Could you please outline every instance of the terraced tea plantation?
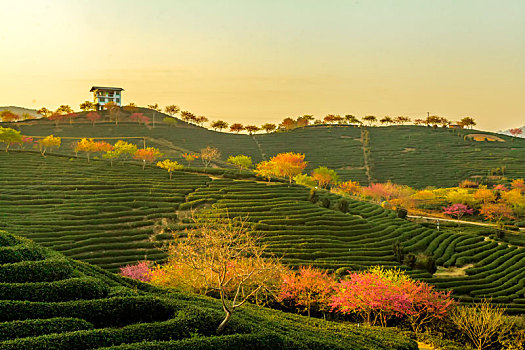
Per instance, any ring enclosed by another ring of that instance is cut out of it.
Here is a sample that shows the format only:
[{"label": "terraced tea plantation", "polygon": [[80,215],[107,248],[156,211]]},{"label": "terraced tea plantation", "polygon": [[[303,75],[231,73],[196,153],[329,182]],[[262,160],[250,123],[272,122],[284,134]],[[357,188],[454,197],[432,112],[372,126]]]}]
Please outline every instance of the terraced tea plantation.
[{"label": "terraced tea plantation", "polygon": [[[289,131],[253,135],[223,133],[209,130],[180,121],[174,127],[160,122],[166,115],[156,112],[156,128],[141,126],[124,118],[118,125],[105,121],[92,126],[83,116],[72,124],[63,121],[57,128],[51,121],[41,120],[21,123],[16,125],[24,135],[39,136],[54,135],[70,137],[113,137],[117,138],[134,137],[146,137],[146,145],[160,148],[170,159],[185,163],[180,154],[187,152],[197,153],[208,145],[216,147],[221,151],[221,160],[217,163],[222,167],[230,167],[225,161],[231,155],[243,154],[252,157],[254,164],[279,153],[292,151],[304,153],[308,162],[307,173],[319,166],[326,166],[337,171],[342,180],[356,180],[367,186],[369,182],[365,167],[364,141],[361,134],[363,130],[368,130],[369,150],[366,160],[370,169],[370,177],[373,182],[384,182],[389,181],[422,189],[427,186],[446,187],[455,186],[461,181],[472,176],[483,177],[490,175],[491,169],[505,167],[505,176],[512,178],[525,178],[525,138],[514,139],[509,136],[464,129],[460,130],[417,126],[400,126],[359,128],[352,126],[310,126]],[[479,134],[496,135],[506,142],[474,141],[465,135]],[[64,146],[57,152],[69,155],[73,154],[73,143],[78,140],[64,140]],[[140,109],[143,113],[151,118],[153,114],[152,110]],[[131,141],[142,145],[142,140],[128,139]],[[6,127],[14,127],[9,123],[2,123]]]},{"label": "terraced tea plantation", "polygon": [[525,313],[525,248],[491,240],[486,240],[483,236],[469,233],[461,234],[431,229],[397,218],[394,212],[369,203],[348,199],[348,211],[344,213],[334,210],[341,198],[332,194],[324,194],[331,202],[331,210],[307,201],[308,192],[299,186],[273,185],[252,182],[228,180],[217,180],[208,184],[208,188],[198,190],[187,197],[189,201],[208,200],[219,210],[214,216],[245,217],[262,233],[270,251],[283,257],[283,261],[291,265],[313,265],[334,270],[356,270],[375,265],[406,268],[397,261],[393,253],[393,244],[399,242],[405,255],[423,253],[436,259],[438,265],[446,267],[464,267],[465,274],[454,277],[439,277],[422,270],[407,270],[412,277],[431,283],[442,289],[452,289],[455,296],[466,302],[492,297],[493,302],[506,304],[510,313]]},{"label": "terraced tea plantation", "polygon": [[284,262],[293,266],[312,265],[339,271],[362,269],[374,265],[405,267],[394,256],[393,244],[400,244],[404,254],[424,254],[435,258],[439,266],[457,268],[462,272],[455,277],[446,277],[442,274],[432,275],[424,270],[408,270],[410,275],[445,289],[453,288],[455,296],[466,302],[490,296],[494,302],[506,304],[510,313],[525,313],[525,249],[476,234],[434,230],[396,217],[394,212],[369,203],[347,199],[348,208],[342,211],[341,197],[320,191],[316,200],[309,198],[309,191],[302,186],[211,177],[197,174],[176,173],[170,182],[166,173],[159,169],[151,168],[143,172],[138,165],[120,165],[112,168],[105,162],[75,160],[59,157],[13,152],[0,154],[0,182],[2,186],[0,213],[0,223],[11,231],[34,239],[47,246],[56,248],[68,255],[113,270],[123,265],[145,259],[162,261],[164,254],[156,248],[171,237],[170,230],[184,236],[184,228],[191,226],[190,209],[201,209],[199,215],[212,215],[202,209],[215,206],[214,216],[246,217],[263,236],[269,251],[283,257]]},{"label": "terraced tea plantation", "polygon": [[185,200],[185,195],[210,181],[209,177],[184,173],[174,174],[172,181],[167,181],[167,174],[147,168],[144,172],[140,166],[118,165],[111,167],[105,162],[92,162],[88,164],[86,160],[51,156],[44,158],[36,154],[11,152],[2,154],[0,158],[0,228],[21,234],[67,255],[115,271],[119,266],[145,259],[161,261],[166,255],[157,247],[156,234],[161,234],[166,220],[177,219],[176,211],[179,204]]},{"label": "terraced tea plantation", "polygon": [[506,142],[474,141],[464,136],[476,132],[472,130],[462,130],[408,126],[403,127],[369,128],[370,136],[371,158],[370,164],[373,181],[385,183],[388,179],[395,183],[404,184],[420,188],[427,186],[446,187],[457,186],[459,182],[472,176],[489,176],[491,169],[505,167],[504,175],[510,178],[525,178],[525,139],[490,133],[482,133],[489,135],[496,135]]},{"label": "terraced tea plantation", "polygon": [[275,349],[392,349],[407,350],[418,349],[415,342],[383,329],[361,328],[298,316],[248,305],[236,313],[224,333],[216,335],[215,331],[223,316],[219,302],[212,299],[168,292],[132,280],[119,277],[91,265],[68,259],[59,253],[42,247],[29,240],[0,231],[0,349],[7,350],[73,349]]}]

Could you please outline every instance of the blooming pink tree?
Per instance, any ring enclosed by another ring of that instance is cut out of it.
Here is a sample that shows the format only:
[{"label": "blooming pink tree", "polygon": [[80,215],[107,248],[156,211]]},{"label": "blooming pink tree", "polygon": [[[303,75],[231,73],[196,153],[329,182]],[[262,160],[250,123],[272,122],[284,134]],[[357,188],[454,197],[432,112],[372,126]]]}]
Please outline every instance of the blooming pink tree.
[{"label": "blooming pink tree", "polygon": [[28,136],[24,136],[22,135],[20,147],[22,148],[20,149],[24,149],[24,146],[27,144],[33,144],[34,140],[33,137]]},{"label": "blooming pink tree", "polygon": [[452,310],[456,303],[451,297],[452,290],[446,293],[434,290],[434,287],[423,282],[410,280],[403,282],[402,289],[409,301],[409,306],[406,312],[407,321],[408,319],[414,332],[418,333],[423,330],[423,327],[435,321],[443,318]]},{"label": "blooming pink tree", "polygon": [[455,216],[459,221],[465,214],[472,215],[475,211],[467,206],[467,205],[459,203],[457,203],[447,207],[443,207],[443,213],[451,216]]},{"label": "blooming pink tree", "polygon": [[150,268],[150,262],[146,261],[141,261],[134,265],[128,265],[120,268],[120,275],[126,277],[138,280],[144,282],[149,282],[151,279],[151,274],[152,270]]},{"label": "blooming pink tree", "polygon": [[344,314],[356,313],[367,323],[375,325],[379,320],[382,326],[386,326],[388,319],[397,316],[399,317],[405,314],[410,307],[410,301],[405,293],[402,292],[401,285],[391,281],[379,274],[367,271],[362,273],[351,273],[346,280],[342,281],[336,286],[334,294],[332,298],[332,308]]},{"label": "blooming pink tree", "polygon": [[332,298],[332,309],[345,314],[356,313],[366,322],[373,325],[379,321],[382,326],[386,326],[389,319],[396,317],[400,318],[406,317],[415,332],[420,332],[426,325],[444,317],[451,311],[455,302],[450,296],[451,292],[447,293],[436,291],[426,283],[412,280],[403,271],[386,269],[379,267],[375,267],[368,271],[349,274],[348,279],[340,282],[336,285],[334,294]]}]

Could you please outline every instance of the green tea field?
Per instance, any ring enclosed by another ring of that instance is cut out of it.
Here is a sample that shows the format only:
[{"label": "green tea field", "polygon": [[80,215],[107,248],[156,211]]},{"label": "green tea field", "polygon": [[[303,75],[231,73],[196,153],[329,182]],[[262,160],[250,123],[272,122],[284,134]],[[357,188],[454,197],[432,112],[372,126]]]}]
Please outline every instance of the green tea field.
[{"label": "green tea field", "polygon": [[[159,249],[164,241],[171,239],[171,231],[183,235],[185,227],[191,227],[191,209],[200,209],[196,214],[247,218],[263,236],[270,252],[282,256],[284,262],[293,266],[312,265],[342,272],[377,265],[406,268],[411,276],[431,283],[442,289],[452,289],[457,297],[468,303],[489,296],[495,303],[504,303],[511,313],[525,313],[525,248],[499,241],[488,228],[486,232],[435,230],[396,217],[395,212],[361,201],[345,199],[349,207],[343,209],[341,197],[319,190],[317,199],[309,199],[309,191],[302,186],[232,179],[177,171],[172,181],[161,169],[147,168],[144,172],[139,165],[127,164],[110,167],[107,162],[93,161],[89,164],[84,160],[53,156],[42,157],[36,153],[2,152],[0,156],[0,182],[2,186],[0,220],[2,228],[35,240],[43,245],[60,251],[69,257],[92,263],[113,271],[123,265],[145,259],[163,261],[164,253]],[[400,247],[404,256],[411,254],[434,257],[438,266],[438,273],[434,275],[422,269],[408,269],[394,253],[394,244]],[[441,273],[456,268],[461,272],[455,275]],[[211,214],[203,208],[217,208]]]},{"label": "green tea field", "polygon": [[[342,125],[324,126],[310,126],[289,131],[252,135],[225,133],[210,130],[180,121],[174,127],[160,122],[166,115],[156,112],[157,120],[155,127],[139,125],[124,118],[118,125],[106,121],[92,125],[82,117],[72,124],[63,122],[56,127],[52,121],[38,120],[16,124],[23,134],[33,136],[44,136],[52,134],[64,137],[122,138],[131,137],[145,137],[147,146],[159,147],[170,159],[185,163],[181,155],[186,152],[199,153],[201,149],[209,145],[218,148],[221,153],[221,160],[216,163],[221,167],[230,166],[224,161],[231,155],[243,154],[252,157],[254,164],[280,153],[290,151],[304,153],[309,164],[305,171],[309,172],[319,166],[326,166],[337,171],[342,180],[355,179],[365,186],[371,182],[384,182],[389,181],[418,188],[429,186],[444,187],[456,186],[463,179],[484,177],[500,172],[510,178],[525,177],[525,139],[484,132],[487,137],[496,135],[504,142],[490,141],[476,141],[466,136],[470,134],[481,134],[479,130],[436,128],[419,126],[359,127]],[[78,139],[63,139],[64,144],[57,153],[72,154],[73,145]],[[153,111],[146,109],[140,110],[151,118]],[[142,139],[128,139],[130,141],[143,145]],[[7,127],[13,124],[3,123]],[[364,147],[370,151],[364,152]]]}]

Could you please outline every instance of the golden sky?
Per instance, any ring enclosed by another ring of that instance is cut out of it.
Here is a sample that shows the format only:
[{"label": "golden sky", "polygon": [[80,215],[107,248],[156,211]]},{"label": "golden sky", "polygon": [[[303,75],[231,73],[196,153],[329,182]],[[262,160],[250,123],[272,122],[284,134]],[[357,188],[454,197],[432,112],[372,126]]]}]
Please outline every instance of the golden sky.
[{"label": "golden sky", "polygon": [[261,124],[310,113],[319,119],[328,114],[424,117],[428,112],[455,120],[464,116],[473,116],[482,130],[498,130],[525,125],[525,0],[443,0],[437,1],[415,0],[331,0],[189,1],[79,0],[0,0],[0,106],[14,105],[31,108],[45,107],[52,109],[66,103],[77,109],[80,103],[91,98],[89,90],[92,85],[124,87],[123,102],[142,105],[157,103],[161,106],[175,104],[198,115],[234,122]]}]

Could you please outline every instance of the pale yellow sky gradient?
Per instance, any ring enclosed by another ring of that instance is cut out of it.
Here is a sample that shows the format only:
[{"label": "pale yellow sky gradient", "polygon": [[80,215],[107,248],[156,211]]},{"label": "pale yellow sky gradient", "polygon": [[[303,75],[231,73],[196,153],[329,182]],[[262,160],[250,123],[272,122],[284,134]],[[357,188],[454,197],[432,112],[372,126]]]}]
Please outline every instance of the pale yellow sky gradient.
[{"label": "pale yellow sky gradient", "polygon": [[467,115],[475,117],[481,129],[496,130],[525,125],[525,1],[485,1],[481,0],[403,1],[166,1],[33,0],[15,2],[0,0],[0,13],[4,14],[0,28],[0,106],[13,105],[32,108],[47,107],[52,109],[66,103],[77,109],[80,103],[91,98],[89,90],[93,84],[124,87],[123,102],[143,105],[157,103],[162,106],[173,104],[208,118],[259,124],[307,114],[322,118],[328,113],[385,116],[407,115],[413,118],[425,116],[427,111],[454,120]]}]

